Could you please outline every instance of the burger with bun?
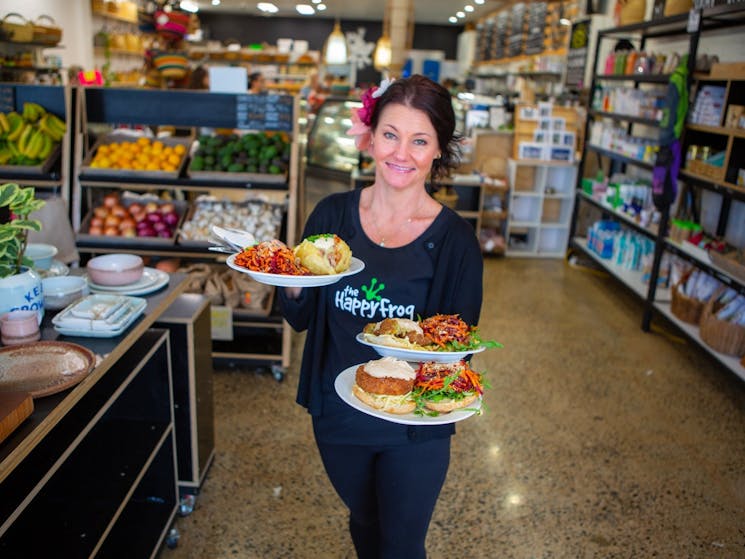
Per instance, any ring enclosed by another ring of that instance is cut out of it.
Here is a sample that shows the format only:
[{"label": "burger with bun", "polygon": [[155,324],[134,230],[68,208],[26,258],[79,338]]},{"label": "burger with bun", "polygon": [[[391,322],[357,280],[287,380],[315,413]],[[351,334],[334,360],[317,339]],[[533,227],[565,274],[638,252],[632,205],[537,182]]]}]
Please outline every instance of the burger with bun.
[{"label": "burger with bun", "polygon": [[352,388],[353,394],[364,403],[374,409],[394,414],[404,414],[413,412],[416,407],[415,401],[411,398],[412,390],[417,373],[408,362],[390,357],[385,357],[380,359],[367,362],[358,367],[355,374],[355,383]]},{"label": "burger with bun", "polygon": [[301,265],[309,269],[314,275],[329,275],[341,273],[347,270],[350,266],[352,253],[348,244],[335,234],[320,234],[307,237],[294,249],[295,256],[299,258]]}]

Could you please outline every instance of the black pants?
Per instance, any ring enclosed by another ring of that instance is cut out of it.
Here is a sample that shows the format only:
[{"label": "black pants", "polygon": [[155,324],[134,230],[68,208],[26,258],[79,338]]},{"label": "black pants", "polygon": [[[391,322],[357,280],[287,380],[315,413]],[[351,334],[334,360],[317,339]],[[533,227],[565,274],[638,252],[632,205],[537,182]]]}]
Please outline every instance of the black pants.
[{"label": "black pants", "polygon": [[450,437],[410,445],[378,447],[374,446],[331,445],[318,442],[319,451],[331,483],[350,511],[350,532],[359,559],[426,559],[425,540],[429,523],[449,465]]}]

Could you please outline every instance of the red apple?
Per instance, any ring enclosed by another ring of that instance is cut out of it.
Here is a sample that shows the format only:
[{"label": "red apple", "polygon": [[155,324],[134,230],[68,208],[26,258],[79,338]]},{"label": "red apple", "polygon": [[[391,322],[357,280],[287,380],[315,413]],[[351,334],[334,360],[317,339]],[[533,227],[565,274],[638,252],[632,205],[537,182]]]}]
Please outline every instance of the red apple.
[{"label": "red apple", "polygon": [[158,204],[155,202],[151,201],[146,203],[144,208],[147,213],[151,213],[157,211],[158,209]]}]

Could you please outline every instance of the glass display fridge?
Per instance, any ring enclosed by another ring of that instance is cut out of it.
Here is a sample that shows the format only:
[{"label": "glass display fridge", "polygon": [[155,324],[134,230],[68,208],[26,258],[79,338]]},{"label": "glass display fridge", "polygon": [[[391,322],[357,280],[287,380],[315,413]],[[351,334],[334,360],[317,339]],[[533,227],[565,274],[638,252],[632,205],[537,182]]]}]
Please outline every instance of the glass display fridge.
[{"label": "glass display fridge", "polygon": [[363,107],[361,101],[353,99],[329,97],[323,103],[316,114],[307,137],[306,166],[306,172],[313,176],[329,178],[346,182],[350,181],[352,171],[360,166],[360,154],[354,143],[354,137],[347,135],[347,130],[352,126],[350,110]]}]

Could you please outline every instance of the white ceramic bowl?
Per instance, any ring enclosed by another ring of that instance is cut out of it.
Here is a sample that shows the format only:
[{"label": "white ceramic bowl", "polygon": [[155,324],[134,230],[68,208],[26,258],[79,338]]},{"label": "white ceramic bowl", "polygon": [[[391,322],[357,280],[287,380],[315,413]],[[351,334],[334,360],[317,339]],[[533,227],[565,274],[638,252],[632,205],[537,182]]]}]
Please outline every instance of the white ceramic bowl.
[{"label": "white ceramic bowl", "polygon": [[58,249],[54,245],[39,243],[28,243],[24,252],[24,255],[33,261],[35,269],[47,270],[51,267],[54,257],[58,253]]},{"label": "white ceramic bowl", "polygon": [[131,284],[139,280],[143,273],[144,267],[144,263],[141,257],[133,254],[121,253],[116,253],[95,257],[88,261],[86,268],[91,282],[103,286],[118,286]]},{"label": "white ceramic bowl", "polygon": [[80,299],[89,293],[88,286],[85,278],[78,276],[61,276],[59,277],[51,277],[42,279],[42,286],[45,308],[53,310],[59,310],[64,308]]}]

